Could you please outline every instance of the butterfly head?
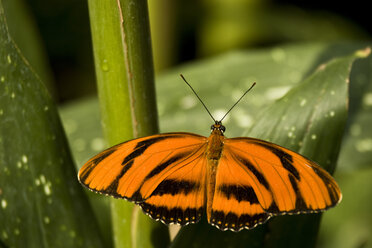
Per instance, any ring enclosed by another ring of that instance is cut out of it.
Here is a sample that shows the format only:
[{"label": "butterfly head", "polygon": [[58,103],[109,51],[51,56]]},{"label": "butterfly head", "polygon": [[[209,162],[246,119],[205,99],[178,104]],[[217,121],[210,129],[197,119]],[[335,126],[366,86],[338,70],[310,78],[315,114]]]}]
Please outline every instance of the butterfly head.
[{"label": "butterfly head", "polygon": [[211,132],[218,130],[219,131],[222,133],[226,132],[225,131],[225,126],[222,125],[221,121],[215,121],[215,125],[214,123],[211,127]]}]

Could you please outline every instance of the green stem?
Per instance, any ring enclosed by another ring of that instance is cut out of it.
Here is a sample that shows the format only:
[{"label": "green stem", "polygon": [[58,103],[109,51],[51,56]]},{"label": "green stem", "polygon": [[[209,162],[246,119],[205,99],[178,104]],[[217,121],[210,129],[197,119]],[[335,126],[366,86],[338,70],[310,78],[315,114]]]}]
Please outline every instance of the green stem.
[{"label": "green stem", "polygon": [[[118,0],[104,1],[88,0],[89,7],[98,89],[101,107],[102,124],[108,143],[112,145],[137,137],[152,134],[158,132],[157,112],[156,106],[154,84],[154,77],[148,16],[147,1],[143,0]],[[116,247],[154,247],[153,232],[158,230],[160,224],[154,224],[148,217],[142,218],[142,211],[133,211],[133,204],[120,200],[112,200],[112,217],[114,237],[114,243]],[[160,226],[161,234],[156,237],[163,237],[163,246],[167,241],[167,232],[165,226]]]},{"label": "green stem", "polygon": [[171,66],[175,61],[176,48],[175,43],[176,32],[177,24],[176,16],[177,12],[175,8],[177,4],[174,0],[157,0],[155,1],[149,1],[150,22],[151,26],[152,36],[153,53],[154,61],[155,73],[163,70]]}]

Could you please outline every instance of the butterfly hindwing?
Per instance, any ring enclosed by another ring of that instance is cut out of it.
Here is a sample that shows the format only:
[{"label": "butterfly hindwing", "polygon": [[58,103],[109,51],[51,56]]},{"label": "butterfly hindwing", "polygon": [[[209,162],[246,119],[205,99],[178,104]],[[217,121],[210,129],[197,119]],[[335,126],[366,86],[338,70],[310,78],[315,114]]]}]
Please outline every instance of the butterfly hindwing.
[{"label": "butterfly hindwing", "polygon": [[232,155],[225,151],[221,158],[217,168],[215,190],[209,222],[213,225],[222,230],[227,230],[238,231],[244,228],[251,229],[269,219],[272,215],[265,211],[262,205],[262,198],[257,194],[260,190],[252,176],[248,174],[246,170],[233,160],[231,156]]},{"label": "butterfly hindwing", "polygon": [[150,197],[140,204],[143,210],[154,219],[159,220],[167,224],[174,223],[183,225],[198,222],[204,211],[204,207],[206,199],[205,194],[206,165],[207,161],[204,155],[205,150],[203,147],[181,161],[177,165],[175,169],[160,183],[152,193]]}]

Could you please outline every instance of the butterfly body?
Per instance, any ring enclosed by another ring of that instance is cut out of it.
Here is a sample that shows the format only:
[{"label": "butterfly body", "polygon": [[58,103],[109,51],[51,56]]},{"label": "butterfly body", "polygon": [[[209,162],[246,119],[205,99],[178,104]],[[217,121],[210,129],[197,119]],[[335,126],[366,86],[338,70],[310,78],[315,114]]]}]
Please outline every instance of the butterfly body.
[{"label": "butterfly body", "polygon": [[238,231],[245,228],[250,229],[276,215],[318,212],[336,205],[341,199],[341,192],[333,178],[316,163],[290,150],[262,140],[251,138],[224,138],[225,127],[216,120],[209,138],[191,133],[169,133],[154,135],[128,141],[108,149],[89,160],[79,171],[79,179],[82,184],[93,191],[136,202],[150,216],[167,224],[175,223],[183,225],[198,222],[205,210],[208,222],[222,230]]},{"label": "butterfly body", "polygon": [[211,128],[212,132],[208,139],[206,151],[207,164],[206,193],[207,204],[206,205],[207,219],[210,220],[211,218],[212,207],[215,190],[216,182],[216,174],[218,167],[219,161],[222,155],[224,143],[225,138],[223,134],[224,126],[220,123],[215,123]]}]

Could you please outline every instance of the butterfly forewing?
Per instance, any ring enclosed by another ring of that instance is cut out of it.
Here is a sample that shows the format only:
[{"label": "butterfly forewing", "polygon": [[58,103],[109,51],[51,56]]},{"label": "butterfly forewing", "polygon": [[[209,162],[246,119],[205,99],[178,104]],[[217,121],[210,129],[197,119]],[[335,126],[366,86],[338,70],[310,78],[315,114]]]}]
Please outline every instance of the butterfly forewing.
[{"label": "butterfly forewing", "polygon": [[141,202],[148,198],[160,183],[175,170],[177,166],[186,158],[191,156],[205,145],[205,137],[193,134],[183,133],[167,133],[169,134],[155,135],[137,139],[122,143],[106,150],[89,160],[79,171],[79,179],[81,183],[90,189],[97,192],[110,195],[119,198],[124,198],[136,202]]}]

